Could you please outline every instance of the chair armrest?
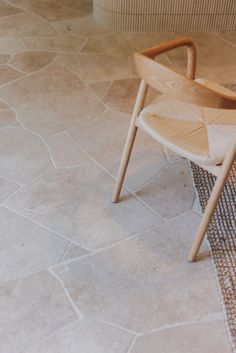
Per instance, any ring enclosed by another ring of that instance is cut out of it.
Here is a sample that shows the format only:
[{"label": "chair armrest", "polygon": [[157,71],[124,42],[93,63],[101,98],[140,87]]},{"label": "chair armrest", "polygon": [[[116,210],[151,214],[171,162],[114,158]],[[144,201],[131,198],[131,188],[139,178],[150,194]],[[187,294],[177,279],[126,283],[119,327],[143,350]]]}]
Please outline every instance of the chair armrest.
[{"label": "chair armrest", "polygon": [[159,55],[169,51],[180,47],[185,46],[187,47],[187,71],[186,76],[191,79],[193,80],[195,79],[196,65],[196,48],[194,42],[189,38],[181,38],[173,40],[172,40],[165,43],[159,46],[150,48],[146,50],[144,50],[141,54],[150,58],[153,59]]}]

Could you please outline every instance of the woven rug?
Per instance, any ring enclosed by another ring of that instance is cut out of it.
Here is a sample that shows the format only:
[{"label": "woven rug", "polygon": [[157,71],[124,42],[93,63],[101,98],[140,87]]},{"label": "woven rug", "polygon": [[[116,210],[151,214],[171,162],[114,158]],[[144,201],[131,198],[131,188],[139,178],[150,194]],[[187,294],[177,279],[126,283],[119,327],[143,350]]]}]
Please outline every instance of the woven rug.
[{"label": "woven rug", "polygon": [[[227,320],[228,328],[235,353],[236,351],[236,161],[235,161],[232,172],[225,186],[218,205],[210,225],[209,226],[207,234],[213,261],[216,271],[219,285],[222,296],[222,300]],[[192,163],[191,164],[194,181],[202,210],[204,210],[208,200],[216,178],[201,168]]]}]

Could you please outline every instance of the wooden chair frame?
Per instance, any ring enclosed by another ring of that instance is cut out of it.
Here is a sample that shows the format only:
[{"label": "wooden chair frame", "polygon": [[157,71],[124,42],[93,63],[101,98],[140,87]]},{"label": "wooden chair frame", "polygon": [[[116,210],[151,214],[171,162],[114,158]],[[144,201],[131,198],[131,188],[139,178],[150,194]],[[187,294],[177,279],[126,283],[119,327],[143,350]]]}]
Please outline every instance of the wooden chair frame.
[{"label": "wooden chair frame", "polygon": [[[236,151],[236,139],[233,140],[223,162],[220,166],[200,166],[202,167],[217,177],[217,178],[201,221],[196,237],[194,241],[188,257],[188,261],[195,261],[209,224],[211,220],[223,189],[226,182],[235,159]],[[145,75],[142,71],[140,75],[142,78],[132,116],[124,149],[121,160],[112,200],[114,203],[118,202],[131,154],[138,128],[138,117],[144,106],[148,88],[149,85],[153,86],[152,82],[150,83]],[[196,49],[192,39],[184,38],[168,42],[158,47],[152,48],[147,50],[142,53],[135,53],[136,57],[140,55],[152,60],[157,56],[170,50],[184,46],[187,46],[187,69],[186,76],[188,80],[195,84],[194,82],[196,69]],[[236,98],[229,97],[222,95],[218,92],[207,89],[212,107],[228,106],[225,103],[234,101],[232,105],[236,108],[235,102]],[[196,85],[197,90],[202,88],[200,84],[198,88]],[[229,104],[231,110],[233,106]],[[184,98],[183,94],[180,98]]]}]

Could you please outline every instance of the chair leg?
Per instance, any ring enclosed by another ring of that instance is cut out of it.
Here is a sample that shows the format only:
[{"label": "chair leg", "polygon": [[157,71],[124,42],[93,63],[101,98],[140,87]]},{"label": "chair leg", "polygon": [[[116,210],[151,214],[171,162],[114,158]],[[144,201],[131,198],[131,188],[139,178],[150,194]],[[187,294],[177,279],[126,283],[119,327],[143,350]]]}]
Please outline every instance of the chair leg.
[{"label": "chair leg", "polygon": [[188,259],[191,262],[195,261],[196,257],[206,233],[209,224],[211,220],[222,192],[223,189],[228,177],[235,159],[236,146],[236,142],[234,141],[231,146],[223,162],[219,176],[218,176],[214,186],[204,213],[195,239],[189,254]]},{"label": "chair leg", "polygon": [[120,193],[122,188],[129,161],[134,143],[138,128],[136,125],[136,120],[139,114],[143,108],[146,96],[147,90],[147,85],[142,79],[140,86],[133,113],[132,116],[128,133],[124,149],[121,160],[117,178],[113,195],[112,202],[117,203],[119,200]]}]

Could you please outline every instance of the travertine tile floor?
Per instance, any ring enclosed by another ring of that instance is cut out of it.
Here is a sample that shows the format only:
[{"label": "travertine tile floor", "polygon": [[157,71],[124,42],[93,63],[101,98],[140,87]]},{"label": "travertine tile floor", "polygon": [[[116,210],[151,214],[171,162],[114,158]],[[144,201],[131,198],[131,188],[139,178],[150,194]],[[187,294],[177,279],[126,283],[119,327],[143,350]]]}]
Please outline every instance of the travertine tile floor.
[{"label": "travertine tile floor", "polygon": [[[188,163],[166,150],[140,132],[126,181],[122,202],[116,205],[111,204],[112,189],[138,85],[138,81],[132,56],[134,51],[158,44],[165,40],[185,33],[122,34],[109,31],[96,24],[92,17],[89,0],[0,0],[0,253],[0,353],[230,353],[230,349],[214,274],[206,244],[201,251],[201,261],[195,264],[187,263],[186,256],[200,220]],[[190,34],[196,41],[200,51],[198,74],[224,82],[236,82],[236,38],[235,34]],[[161,58],[162,62],[183,71],[185,57],[182,49]],[[157,94],[150,90],[149,101]]]}]

